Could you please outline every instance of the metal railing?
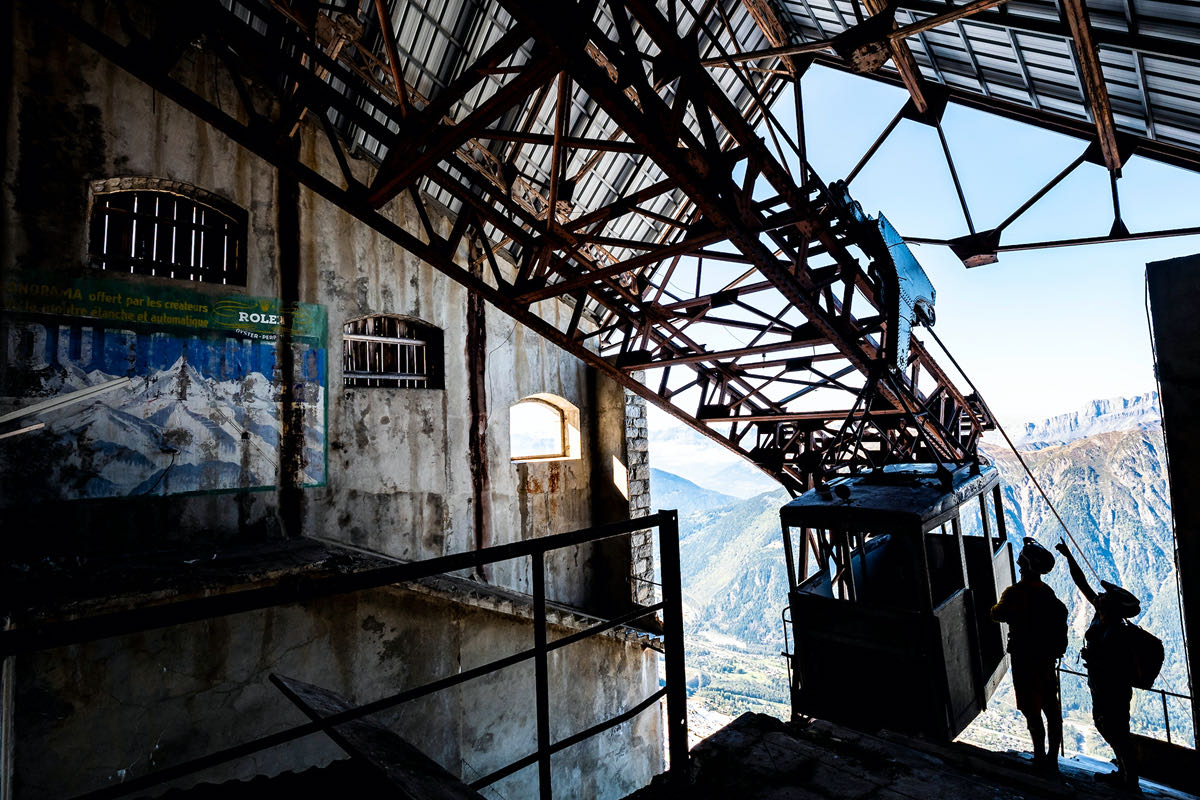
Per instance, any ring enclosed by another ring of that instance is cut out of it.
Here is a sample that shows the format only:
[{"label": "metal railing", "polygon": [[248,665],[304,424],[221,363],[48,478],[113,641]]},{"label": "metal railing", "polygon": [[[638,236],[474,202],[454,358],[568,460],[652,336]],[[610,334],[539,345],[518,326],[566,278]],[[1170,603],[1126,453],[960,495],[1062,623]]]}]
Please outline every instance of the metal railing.
[{"label": "metal railing", "polygon": [[[1173,692],[1160,688],[1142,689],[1134,686],[1134,690],[1160,695],[1166,740],[1168,744],[1172,743],[1172,738],[1167,698],[1170,697],[1186,701],[1189,703],[1193,702],[1192,696]],[[1089,675],[1064,667],[1060,664],[1057,668],[1061,681],[1061,675],[1066,674],[1086,679]]]},{"label": "metal railing", "polygon": [[[1173,743],[1167,697],[1170,697],[1192,703],[1194,698],[1190,695],[1180,694],[1160,688],[1142,689],[1134,687],[1135,691],[1141,691],[1159,695],[1162,709],[1164,729],[1167,744]],[[792,623],[790,616],[791,607],[787,606],[781,612],[781,619],[783,623],[784,647],[780,654],[785,660],[787,671],[789,689],[794,693],[794,687],[792,677],[792,660],[794,655],[791,651],[791,645],[789,639],[789,629]],[[1061,675],[1066,674],[1086,679],[1088,674],[1065,668],[1059,664],[1056,668],[1059,675],[1059,680],[1061,685]]]},{"label": "metal railing", "polygon": [[[35,627],[0,632],[0,656],[86,641],[322,597],[404,583],[511,559],[531,558],[534,647],[476,667],[305,724],[286,729],[79,796],[75,800],[97,800],[131,795],[385,710],[528,661],[535,663],[537,750],[469,784],[476,791],[534,764],[538,766],[540,799],[552,798],[551,756],[633,718],[666,698],[666,720],[672,779],[687,775],[688,758],[682,610],[677,511],[669,510],[633,520],[568,533],[558,534],[417,562],[382,567],[355,574],[244,591]],[[665,671],[665,685],[627,710],[585,730],[553,742],[550,738],[548,653],[647,617],[662,612]],[[545,557],[549,551],[591,543],[647,529],[658,528],[663,599],[548,642]]]}]

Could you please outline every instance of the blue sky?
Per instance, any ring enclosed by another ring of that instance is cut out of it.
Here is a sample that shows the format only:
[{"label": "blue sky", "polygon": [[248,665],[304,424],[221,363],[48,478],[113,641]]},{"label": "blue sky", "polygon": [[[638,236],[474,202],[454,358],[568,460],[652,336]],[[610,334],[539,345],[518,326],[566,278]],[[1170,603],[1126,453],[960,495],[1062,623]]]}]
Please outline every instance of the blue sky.
[{"label": "blue sky", "polygon": [[[937,332],[966,370],[1002,423],[1010,427],[1073,410],[1094,399],[1140,394],[1155,389],[1144,295],[1145,263],[1200,252],[1200,236],[1007,253],[995,264],[968,270],[945,246],[913,245],[912,249],[937,290]],[[943,126],[977,231],[993,228],[1083,151],[1086,142],[951,104],[944,113]],[[952,238],[968,232],[934,127],[903,120],[851,185],[852,196],[872,215],[882,211],[904,237]],[[903,89],[815,66],[802,78],[808,158],[825,183],[844,177],[908,99]],[[1005,230],[1003,245],[1107,234],[1113,219],[1108,173],[1101,165],[1084,164]],[[1119,184],[1123,219],[1131,233],[1200,225],[1200,176],[1136,156],[1126,164]],[[663,413],[651,414],[652,465],[669,470],[704,461],[704,452]],[[781,120],[795,120],[790,91],[785,91],[775,110]],[[713,445],[707,458],[722,464],[734,457]]]}]

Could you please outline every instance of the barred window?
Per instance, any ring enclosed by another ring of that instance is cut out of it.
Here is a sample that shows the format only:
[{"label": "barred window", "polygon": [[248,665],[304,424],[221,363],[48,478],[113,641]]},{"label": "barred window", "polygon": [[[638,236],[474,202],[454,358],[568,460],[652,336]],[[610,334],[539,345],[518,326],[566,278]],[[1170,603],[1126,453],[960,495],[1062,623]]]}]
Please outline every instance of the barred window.
[{"label": "barred window", "polygon": [[173,192],[153,189],[132,189],[94,193],[90,223],[89,258],[92,267],[108,271],[169,278],[207,283],[244,286],[246,282],[246,258],[247,214],[231,204],[220,210],[214,204]]},{"label": "barred window", "polygon": [[442,333],[438,328],[396,316],[379,315],[353,320],[345,324],[343,338],[344,348],[343,381],[345,386],[432,389],[444,389]]}]

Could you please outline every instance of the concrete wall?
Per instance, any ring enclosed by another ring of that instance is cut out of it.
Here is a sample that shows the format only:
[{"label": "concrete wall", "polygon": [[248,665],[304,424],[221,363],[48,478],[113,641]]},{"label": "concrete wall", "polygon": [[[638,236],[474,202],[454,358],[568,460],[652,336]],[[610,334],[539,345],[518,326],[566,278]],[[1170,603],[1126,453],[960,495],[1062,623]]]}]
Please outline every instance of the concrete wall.
[{"label": "concrete wall", "polygon": [[[617,498],[594,483],[618,461],[628,470],[639,455],[627,447],[629,406],[620,388],[492,307],[473,317],[467,290],[305,189],[298,192],[298,263],[283,265],[281,182],[275,170],[18,3],[12,10],[14,37],[4,179],[5,214],[0,279],[28,269],[55,277],[98,277],[86,263],[89,182],[126,176],[176,180],[219,195],[249,212],[247,294],[279,298],[292,291],[280,277],[295,269],[299,301],[325,306],[329,321],[327,485],[299,490],[81,500],[49,508],[20,506],[0,514],[9,560],[66,557],[97,551],[130,553],[179,545],[302,536],[326,538],[404,559],[419,559],[590,526],[648,509],[648,500]],[[365,700],[528,645],[528,629],[446,598],[436,602],[379,592],[39,653],[6,664],[6,687],[15,678],[15,771],[24,797],[62,796],[234,742],[278,726],[292,714],[265,678],[274,669]],[[500,684],[472,688],[416,706],[398,725],[453,771],[485,771],[524,753],[532,707],[520,678],[505,676]],[[444,330],[445,390],[342,388],[340,331],[347,320],[376,313],[414,317]],[[582,663],[554,660],[570,727],[585,728],[596,714],[618,712],[656,687],[655,661],[636,646],[606,639],[580,648]],[[662,767],[657,721],[580,746],[555,761],[559,773],[589,796],[621,796]],[[557,554],[547,561],[551,599],[594,609],[628,606],[633,565],[629,541]],[[509,406],[534,393],[556,394],[581,409],[582,455],[578,460],[515,464],[507,451]],[[172,74],[231,109],[239,101],[219,63],[190,47]],[[335,752],[316,739],[237,766],[238,776],[327,761]],[[307,124],[298,133],[302,158],[327,174],[336,174],[329,145]],[[476,578],[528,592],[529,564],[511,561]],[[410,200],[402,197],[384,210],[392,219],[421,235]],[[570,307],[551,301],[536,307],[547,318],[566,320]],[[484,493],[469,469],[474,447],[487,476]],[[473,440],[471,421],[481,401],[487,435]],[[485,345],[472,359],[466,344],[472,324]],[[174,285],[165,279],[123,276],[133,285]],[[529,796],[524,772],[505,796]],[[228,288],[188,284],[189,290],[226,295]],[[451,221],[434,212],[433,224],[447,234]],[[472,363],[482,365],[483,382],[472,382]],[[356,161],[352,167],[366,177],[371,165]]]},{"label": "concrete wall", "polygon": [[[66,798],[305,722],[306,718],[265,678],[271,672],[322,685],[359,702],[367,702],[484,664],[532,646],[531,621],[430,595],[386,588],[297,606],[287,606],[13,658],[17,675],[16,798]],[[470,780],[487,774],[537,749],[533,669],[531,661],[380,714],[378,718],[456,774]],[[598,723],[655,692],[654,652],[633,643],[600,637],[558,651],[548,660],[553,739],[557,740]],[[554,758],[556,797],[620,798],[645,784],[661,768],[660,743],[659,715],[653,709]],[[326,736],[314,735],[184,780],[175,785],[267,774],[321,764],[345,756]],[[537,796],[536,766],[497,783],[488,797],[523,798]],[[570,632],[552,625],[551,639]]]},{"label": "concrete wall", "polygon": [[[275,214],[276,174],[263,163],[55,27],[44,15],[31,13],[19,4],[9,8],[15,41],[5,158],[3,246],[0,250],[0,278],[7,279],[21,269],[49,277],[98,277],[98,271],[85,267],[90,181],[123,176],[148,176],[185,182],[218,194],[249,212],[247,294],[279,296]],[[51,516],[36,508],[8,512],[0,522],[11,530],[37,526],[40,536],[10,538],[11,546],[30,555],[159,547],[201,536],[216,538],[278,535],[279,523],[270,493],[248,493],[231,502],[228,495],[79,501]],[[188,290],[217,293],[224,288],[187,283]],[[135,279],[143,283],[171,284],[169,280]],[[208,65],[190,64],[196,72]]]},{"label": "concrete wall", "polygon": [[[328,486],[302,492],[299,530],[286,530],[276,493],[253,492],[235,498],[204,496],[79,501],[51,521],[51,530],[28,544],[49,553],[161,547],[167,541],[292,534],[328,537],[406,559],[426,558],[475,547],[587,527],[593,520],[592,474],[625,455],[619,419],[605,420],[616,436],[600,439],[593,415],[608,380],[495,308],[486,308],[483,325],[490,519],[477,531],[469,463],[468,294],[465,288],[306,189],[299,190],[299,300],[326,306],[329,322]],[[132,284],[183,285],[190,290],[226,295],[228,288],[100,272],[85,265],[89,182],[123,176],[148,176],[187,183],[219,195],[250,212],[247,295],[281,296],[276,171],[200,121],[36,16],[20,21],[29,43],[27,58],[16,58],[7,188],[14,213],[7,220],[3,272],[34,269],[44,274],[127,280]],[[445,390],[342,388],[340,331],[347,320],[373,314],[395,314],[420,319],[444,330]],[[516,401],[535,393],[556,394],[581,409],[582,455],[575,461],[513,464],[508,453],[508,411]],[[215,66],[203,52],[187,53],[177,72],[195,74],[198,91],[222,87],[222,104],[238,106],[232,87],[211,78]],[[585,556],[557,565],[552,597],[581,604]],[[337,171],[329,145],[314,128],[300,128],[302,157],[329,175]],[[405,195],[384,211],[419,233],[411,202]],[[526,569],[514,564],[491,577],[505,586],[528,589]],[[536,305],[542,316],[565,323],[572,308],[556,301]],[[9,514],[10,525],[47,520],[38,508]],[[443,235],[450,233],[451,221],[434,213],[433,222]],[[370,165],[356,161],[354,167],[366,177]],[[611,520],[611,501],[600,515]],[[465,244],[456,257],[465,262]]]}]

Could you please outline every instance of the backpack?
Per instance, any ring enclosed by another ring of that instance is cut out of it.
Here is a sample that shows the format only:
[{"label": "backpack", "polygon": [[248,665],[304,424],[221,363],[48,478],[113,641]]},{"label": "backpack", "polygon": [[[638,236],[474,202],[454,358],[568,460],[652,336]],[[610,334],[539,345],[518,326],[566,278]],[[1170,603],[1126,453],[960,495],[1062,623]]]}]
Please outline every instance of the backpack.
[{"label": "backpack", "polygon": [[1065,654],[1068,644],[1068,608],[1055,596],[1051,595],[1042,599],[1041,607],[1033,617],[1034,631],[1034,639],[1041,654],[1057,660]]},{"label": "backpack", "polygon": [[1132,686],[1143,689],[1151,689],[1160,672],[1164,659],[1164,647],[1161,640],[1149,632],[1132,623],[1126,625],[1129,645],[1133,660],[1133,673]]}]

